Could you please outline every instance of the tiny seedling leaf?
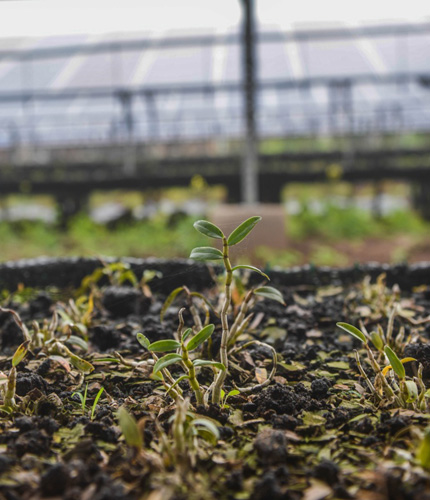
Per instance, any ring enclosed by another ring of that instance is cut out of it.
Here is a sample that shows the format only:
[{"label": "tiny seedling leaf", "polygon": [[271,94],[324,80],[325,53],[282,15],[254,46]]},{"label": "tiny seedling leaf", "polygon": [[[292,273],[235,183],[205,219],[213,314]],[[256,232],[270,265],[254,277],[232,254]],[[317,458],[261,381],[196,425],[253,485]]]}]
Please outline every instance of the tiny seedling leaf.
[{"label": "tiny seedling leaf", "polygon": [[197,220],[193,225],[196,230],[202,234],[212,238],[220,239],[224,238],[224,235],[220,228],[208,221],[204,220]]},{"label": "tiny seedling leaf", "polygon": [[335,324],[337,326],[345,331],[357,339],[366,344],[367,342],[365,335],[357,328],[354,326],[347,323],[341,322],[339,322]]},{"label": "tiny seedling leaf", "polygon": [[175,350],[181,347],[181,343],[177,341],[172,339],[168,339],[166,340],[162,340],[152,343],[148,346],[148,350],[152,352],[166,352]]},{"label": "tiny seedling leaf", "polygon": [[221,370],[225,370],[225,365],[222,363],[210,360],[209,360],[198,359],[193,361],[193,365],[196,367],[207,366],[212,366]]},{"label": "tiny seedling leaf", "polygon": [[66,342],[70,344],[75,345],[79,347],[85,351],[88,351],[88,344],[85,340],[80,337],[73,335],[72,335],[68,338],[67,338]]},{"label": "tiny seedling leaf", "polygon": [[219,438],[219,431],[215,424],[209,420],[208,419],[200,418],[201,419],[196,419],[192,422],[194,427],[198,429],[198,428],[203,429],[207,432],[205,433],[199,433],[203,437],[207,437],[206,433],[210,433],[209,434],[212,439],[209,440],[213,440],[217,441]]},{"label": "tiny seedling leaf", "polygon": [[167,310],[173,302],[179,293],[183,291],[184,287],[182,286],[175,289],[169,294],[164,303],[160,312],[160,321],[162,322],[164,318],[164,316]]},{"label": "tiny seedling leaf", "polygon": [[168,366],[175,363],[179,362],[183,359],[182,358],[179,354],[175,353],[171,353],[166,355],[161,358],[155,363],[153,371],[153,375],[155,375],[162,370]]},{"label": "tiny seedling leaf", "polygon": [[94,366],[92,364],[76,355],[70,355],[70,360],[73,366],[79,370],[86,374],[90,373],[94,370]]},{"label": "tiny seedling leaf", "polygon": [[270,279],[267,274],[266,274],[255,266],[248,265],[244,265],[240,264],[242,265],[237,265],[232,268],[233,273],[235,270],[242,269],[248,269],[253,271],[256,272],[264,277],[268,280],[270,280]]},{"label": "tiny seedling leaf", "polygon": [[372,331],[370,335],[372,342],[376,349],[380,351],[383,350],[384,344],[384,343],[379,333],[375,331]]},{"label": "tiny seedling leaf", "polygon": [[98,392],[94,400],[91,411],[91,420],[95,419],[94,418],[96,408],[99,400],[101,396],[104,391],[104,387],[101,387]]},{"label": "tiny seedling leaf", "polygon": [[198,247],[191,250],[190,258],[195,260],[202,261],[210,261],[223,259],[223,255],[221,251],[215,248],[209,247]]},{"label": "tiny seedling leaf", "polygon": [[405,369],[402,363],[395,353],[389,346],[385,346],[384,351],[394,371],[400,379],[404,379],[406,374]]},{"label": "tiny seedling leaf", "polygon": [[283,297],[281,293],[276,289],[272,287],[268,286],[264,286],[258,288],[254,290],[254,294],[258,295],[259,296],[276,301],[284,305],[286,305]]},{"label": "tiny seedling leaf", "polygon": [[138,341],[145,349],[149,349],[150,343],[149,339],[144,335],[141,333],[137,333],[136,337]]},{"label": "tiny seedling leaf", "polygon": [[409,381],[405,381],[405,385],[407,393],[408,398],[407,396],[406,403],[411,403],[415,402],[418,396],[418,390],[417,386],[415,382],[411,380],[407,380]]},{"label": "tiny seedling leaf", "polygon": [[[417,361],[415,358],[409,357],[405,357],[407,358],[403,358],[400,360],[402,364],[405,364],[406,362]],[[393,369],[392,365],[386,365],[382,371],[382,374],[385,376],[388,372],[389,370]]]},{"label": "tiny seedling leaf", "polygon": [[191,378],[187,375],[184,375],[180,377],[167,389],[167,393],[168,393],[178,385],[181,381]]},{"label": "tiny seedling leaf", "polygon": [[15,352],[13,357],[12,360],[12,366],[15,367],[22,361],[26,354],[27,354],[28,350],[29,341],[27,340],[19,346]]},{"label": "tiny seedling leaf", "polygon": [[126,442],[128,446],[133,447],[140,451],[143,445],[142,435],[140,431],[137,423],[133,416],[129,414],[125,408],[121,407],[118,412],[118,418],[120,427],[123,434]]},{"label": "tiny seedling leaf", "polygon": [[212,334],[215,328],[213,324],[210,324],[206,326],[201,330],[195,336],[191,338],[186,347],[188,351],[191,351],[195,349],[208,339]]},{"label": "tiny seedling leaf", "polygon": [[257,223],[261,220],[261,216],[253,216],[246,220],[237,227],[229,236],[227,240],[228,245],[231,246],[235,245],[244,239],[252,230]]},{"label": "tiny seedling leaf", "polygon": [[192,332],[192,330],[193,329],[189,328],[185,330],[182,336],[182,342],[185,342],[186,340]]},{"label": "tiny seedling leaf", "polygon": [[425,469],[430,469],[430,428],[427,428],[420,444],[417,451],[417,458],[421,466]]}]

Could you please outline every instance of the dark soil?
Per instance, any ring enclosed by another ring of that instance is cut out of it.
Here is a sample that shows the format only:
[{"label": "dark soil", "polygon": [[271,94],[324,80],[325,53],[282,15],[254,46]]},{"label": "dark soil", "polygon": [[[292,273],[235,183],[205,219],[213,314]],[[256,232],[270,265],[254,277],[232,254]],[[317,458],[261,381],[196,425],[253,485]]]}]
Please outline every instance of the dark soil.
[{"label": "dark soil", "polygon": [[[362,349],[360,343],[334,326],[342,320],[358,326],[360,318],[370,332],[380,325],[385,331],[394,301],[405,314],[398,314],[393,325],[396,334],[403,325],[406,335],[398,356],[418,359],[404,366],[412,377],[421,361],[424,381],[430,388],[430,267],[422,265],[388,268],[375,266],[339,271],[307,269],[272,273],[273,283],[283,294],[287,305],[263,299],[254,306],[251,324],[239,344],[254,337],[275,347],[278,354],[278,368],[274,380],[261,390],[233,395],[220,407],[216,405],[198,406],[185,380],[180,386],[190,399],[190,410],[199,418],[208,418],[218,427],[220,438],[215,444],[196,437],[190,440],[183,455],[176,449],[171,428],[177,405],[150,376],[152,370],[144,363],[149,356],[136,340],[136,333],[143,332],[151,342],[175,336],[178,308],[188,306],[182,294],[167,311],[162,324],[158,316],[167,294],[181,284],[205,293],[214,304],[217,298],[213,288],[215,275],[204,266],[170,262],[148,261],[144,268],[162,270],[163,275],[154,279],[145,289],[101,281],[92,291],[93,309],[88,313],[89,290],[81,292],[82,301],[74,292],[83,277],[96,269],[97,261],[66,262],[41,267],[12,264],[2,276],[3,298],[0,306],[16,310],[32,334],[32,321],[37,320],[40,329],[47,328],[54,310],[62,311],[55,335],[66,335],[69,322],[79,325],[72,332],[88,342],[88,352],[79,344],[67,344],[73,352],[95,365],[95,370],[84,376],[69,362],[49,357],[44,347],[32,348],[17,368],[16,398],[18,407],[13,414],[0,413],[0,500],[58,498],[69,500],[248,499],[310,500],[359,498],[366,500],[430,498],[430,474],[418,457],[418,451],[430,413],[397,407],[389,401],[374,402],[356,364],[353,349]],[[255,344],[234,356],[225,390],[261,383],[271,370],[270,350]],[[11,358],[24,336],[10,313],[0,312],[0,371],[9,374]],[[126,443],[116,415],[122,405],[138,422],[144,445],[140,451]],[[219,347],[220,321],[213,315],[216,328],[211,349],[216,359]],[[200,384],[209,385],[211,373],[207,368],[199,373]],[[78,392],[83,393],[88,383],[87,407],[83,410]],[[383,270],[388,271],[386,284],[374,280]],[[91,416],[93,401],[101,387],[104,391]],[[68,299],[73,299],[80,317],[73,316]],[[372,372],[360,350],[363,366],[373,380]],[[143,270],[136,261],[133,268],[139,278]],[[373,281],[361,283],[366,271],[373,277]],[[391,287],[396,281],[402,286],[401,294]],[[172,367],[172,375],[179,376],[182,370]],[[185,314],[186,325],[192,326],[191,316]],[[39,278],[43,286],[34,288]]]}]

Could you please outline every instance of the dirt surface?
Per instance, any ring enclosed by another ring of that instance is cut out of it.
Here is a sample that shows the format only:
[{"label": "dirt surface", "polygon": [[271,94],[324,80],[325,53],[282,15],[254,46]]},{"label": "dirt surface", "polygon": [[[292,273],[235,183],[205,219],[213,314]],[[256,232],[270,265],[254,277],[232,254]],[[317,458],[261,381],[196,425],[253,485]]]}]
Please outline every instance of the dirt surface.
[{"label": "dirt surface", "polygon": [[[204,286],[213,283],[214,274],[200,267],[181,275],[165,264],[163,287],[160,282],[120,285],[111,275],[80,290],[12,288],[3,294],[1,306],[18,312],[33,339],[37,332],[49,332],[83,360],[92,364],[95,370],[85,372],[70,356],[49,353],[49,343],[32,347],[17,367],[16,406],[11,413],[0,413],[0,500],[53,498],[110,500],[115,499],[246,499],[305,500],[355,498],[370,500],[395,499],[424,499],[430,497],[430,474],[419,452],[430,413],[411,404],[401,408],[388,398],[375,399],[357,368],[353,350],[358,348],[365,372],[374,383],[375,376],[365,358],[365,350],[359,341],[334,326],[339,320],[358,325],[361,319],[368,330],[388,329],[390,315],[397,354],[417,359],[406,364],[408,377],[416,376],[420,361],[423,366],[423,382],[429,387],[430,292],[425,273],[416,268],[391,271],[389,287],[382,278],[343,286],[337,273],[326,274],[336,280],[331,286],[310,283],[288,287],[275,272],[274,279],[287,305],[265,299],[255,302],[248,328],[239,338],[238,346],[255,338],[275,348],[278,360],[276,375],[266,388],[232,395],[223,405],[199,405],[185,380],[180,383],[185,398],[189,398],[189,413],[181,428],[186,436],[196,419],[208,419],[218,430],[218,439],[209,439],[207,435],[190,435],[180,447],[175,433],[180,407],[151,376],[150,354],[136,341],[136,333],[143,332],[151,342],[167,338],[174,339],[178,324],[178,308],[190,306],[182,294],[165,311],[163,322],[159,315],[171,285],[185,278],[189,289],[203,291],[215,306],[220,292]],[[231,355],[231,365],[224,389],[248,388],[266,381],[272,366],[270,348],[255,343]],[[10,375],[12,357],[26,335],[10,311],[0,312],[0,371]],[[134,444],[118,421],[118,409],[125,408],[137,423],[142,446]],[[206,355],[218,360],[221,327],[218,316],[210,312],[210,321],[216,325],[211,347],[204,347]],[[415,289],[401,292],[391,283],[396,276],[413,276]],[[207,387],[211,380],[211,369],[201,369],[198,374],[200,384]],[[240,290],[232,294],[237,306],[230,311],[230,323],[239,306]],[[84,409],[78,393],[83,394],[88,383],[87,400]],[[183,369],[173,364],[172,375],[177,378]],[[188,309],[184,314],[185,325],[193,325]],[[104,388],[97,405],[92,406],[100,388]],[[375,355],[381,364],[387,363],[375,350]],[[58,317],[58,324],[51,323],[53,314]],[[199,312],[204,321],[204,307]]]}]

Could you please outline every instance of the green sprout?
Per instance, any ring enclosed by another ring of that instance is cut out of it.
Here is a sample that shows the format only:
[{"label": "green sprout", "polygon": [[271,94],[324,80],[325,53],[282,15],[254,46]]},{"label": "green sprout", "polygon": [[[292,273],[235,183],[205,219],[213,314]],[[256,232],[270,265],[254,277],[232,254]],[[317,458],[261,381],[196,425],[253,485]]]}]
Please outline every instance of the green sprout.
[{"label": "green sprout", "polygon": [[[227,238],[221,229],[208,221],[200,220],[194,223],[196,230],[209,237],[222,240],[223,250],[211,247],[199,247],[192,250],[190,257],[196,260],[207,261],[222,260],[225,271],[223,298],[221,310],[217,310],[203,294],[191,291],[185,286],[178,287],[169,294],[160,312],[160,318],[162,322],[167,309],[180,294],[185,294],[188,307],[193,319],[193,328],[185,328],[183,317],[184,307],[179,312],[179,326],[174,340],[162,340],[152,343],[141,333],[137,334],[137,339],[143,347],[151,353],[154,361],[153,377],[159,379],[170,396],[175,399],[183,400],[182,390],[179,385],[182,381],[187,380],[195,395],[198,404],[207,404],[211,393],[212,403],[221,405],[224,395],[223,387],[227,375],[229,363],[229,354],[234,355],[253,344],[261,345],[271,351],[272,359],[272,370],[265,381],[250,388],[235,388],[234,391],[247,392],[260,389],[270,383],[275,375],[277,362],[276,353],[272,347],[257,340],[249,341],[239,347],[235,347],[236,342],[247,327],[252,317],[250,310],[258,298],[267,298],[285,304],[281,293],[273,287],[261,286],[253,288],[243,295],[239,304],[235,304],[238,309],[237,314],[233,316],[232,327],[229,326],[229,315],[232,311],[232,298],[233,276],[236,271],[244,269],[256,272],[269,281],[269,277],[262,271],[252,265],[231,265],[229,254],[230,247],[239,243],[249,234],[262,217],[254,216],[241,223]],[[221,334],[220,361],[211,359],[211,337],[215,328],[209,321],[211,311],[221,319]],[[197,378],[197,369],[210,366],[214,375],[213,381],[208,388],[201,386]],[[181,365],[185,373],[176,380],[167,368],[175,364]],[[205,316],[203,323],[198,309],[203,309]],[[156,353],[168,353],[159,359]],[[240,285],[241,291],[245,287]]]},{"label": "green sprout", "polygon": [[[220,438],[216,420],[197,416],[189,410],[189,399],[177,400],[175,411],[168,421],[170,425],[170,432],[166,433],[157,420],[155,423],[159,441],[159,449],[162,459],[161,463],[157,459],[157,466],[164,465],[164,473],[173,467],[181,472],[178,477],[181,483],[176,486],[182,488],[184,482],[196,482],[193,470],[197,460],[199,450],[206,442],[213,446]],[[117,411],[118,422],[126,443],[130,448],[134,449],[137,454],[144,455],[149,462],[153,462],[150,451],[146,452],[144,448],[143,429],[144,419],[137,422],[124,406]]]},{"label": "green sprout", "polygon": [[[417,360],[411,357],[400,359],[392,348],[384,343],[389,336],[383,332],[374,332],[370,335],[364,328],[360,329],[347,323],[340,322],[336,325],[361,342],[366,350],[369,363],[375,374],[375,380],[372,382],[364,370],[362,366],[358,351],[355,351],[356,362],[361,375],[363,377],[373,396],[377,402],[381,402],[385,396],[389,402],[401,408],[410,408],[416,411],[426,411],[427,405],[425,398],[430,397],[430,391],[427,391],[422,378],[423,366],[419,365],[417,376],[411,378],[406,375],[404,364],[410,362]],[[375,356],[368,342],[372,342],[377,350],[377,354]],[[386,363],[382,368],[377,359],[377,355]],[[392,329],[392,321],[389,321],[388,329]]]},{"label": "green sprout", "polygon": [[[196,359],[191,360],[189,354],[194,351],[210,338],[214,331],[214,324],[209,324],[202,328],[196,335],[192,336],[193,332],[191,328],[185,329],[182,315],[184,308],[179,311],[180,324],[178,331],[178,335],[179,341],[172,339],[161,340],[152,343],[141,333],[137,333],[137,339],[141,345],[153,354],[155,364],[153,370],[153,376],[160,377],[164,384],[168,393],[176,389],[180,382],[187,380],[195,395],[198,404],[204,404],[204,393],[196,377],[196,368],[207,366],[215,368],[221,371],[225,371],[225,366],[221,363],[212,360]],[[180,363],[187,373],[176,380],[166,370],[168,366]],[[176,351],[159,358],[153,353],[165,353],[171,351]],[[170,386],[165,382],[165,379],[169,380]]]},{"label": "green sprout", "polygon": [[0,407],[1,410],[7,413],[12,413],[17,407],[15,399],[16,389],[17,366],[24,358],[28,352],[29,340],[25,340],[16,350],[12,358],[12,366],[8,376],[0,372],[0,386],[2,387],[3,397],[3,403]]},{"label": "green sprout", "polygon": [[[72,398],[75,394],[76,395],[80,398],[81,404],[82,415],[85,415],[87,411],[87,407],[86,404],[87,400],[88,388],[89,383],[86,384],[86,385],[83,393],[74,391],[71,396]],[[94,400],[91,408],[90,419],[91,420],[93,420],[95,416],[95,412],[97,407],[98,402],[104,391],[104,387],[101,387],[98,392]]]},{"label": "green sprout", "polygon": [[232,389],[226,394],[224,390],[221,390],[221,407],[225,409],[227,409],[230,407],[227,403],[227,400],[231,397],[240,394],[240,391],[237,389]]},{"label": "green sprout", "polygon": [[249,265],[237,265],[232,267],[229,256],[229,249],[243,240],[262,218],[258,216],[253,216],[243,222],[226,237],[219,227],[208,221],[200,220],[194,223],[195,230],[211,238],[222,240],[222,251],[213,247],[198,247],[191,251],[190,258],[201,261],[213,261],[222,260],[225,271],[224,290],[224,300],[220,314],[222,331],[220,350],[220,360],[225,369],[219,371],[214,382],[212,392],[212,403],[221,404],[221,393],[228,371],[229,364],[228,353],[228,348],[233,345],[237,338],[246,326],[246,314],[253,294],[270,295],[283,302],[282,297],[276,289],[269,287],[252,291],[244,301],[238,316],[230,330],[228,316],[232,300],[232,290],[233,272],[242,269],[247,269],[259,274],[268,280],[269,278],[265,273],[256,267]]}]

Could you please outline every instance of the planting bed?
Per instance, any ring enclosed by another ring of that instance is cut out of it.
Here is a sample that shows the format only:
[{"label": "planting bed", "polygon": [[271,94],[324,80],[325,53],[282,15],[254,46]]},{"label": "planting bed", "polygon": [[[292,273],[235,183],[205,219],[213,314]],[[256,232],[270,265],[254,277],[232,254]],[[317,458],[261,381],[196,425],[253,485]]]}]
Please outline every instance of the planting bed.
[{"label": "planting bed", "polygon": [[[17,312],[33,336],[36,320],[42,332],[48,330],[53,313],[58,311],[58,325],[51,326],[72,352],[93,365],[93,371],[63,355],[47,356],[47,346],[32,347],[17,367],[16,408],[12,413],[0,413],[0,499],[34,499],[54,497],[72,500],[145,499],[273,499],[426,499],[430,498],[430,452],[426,460],[425,433],[430,417],[429,409],[399,408],[389,397],[376,401],[358,370],[353,349],[360,350],[362,366],[371,381],[375,379],[360,342],[336,327],[336,322],[347,322],[358,326],[360,318],[370,333],[380,325],[385,332],[393,308],[397,308],[393,326],[394,337],[403,326],[406,334],[397,354],[417,359],[404,364],[408,378],[417,373],[419,362],[423,364],[423,381],[430,389],[430,267],[426,264],[394,267],[371,265],[342,270],[305,268],[270,272],[273,286],[282,292],[286,305],[265,299],[256,303],[248,330],[238,341],[259,339],[274,347],[279,358],[276,376],[268,386],[255,392],[234,394],[220,405],[198,405],[185,380],[181,387],[190,401],[188,422],[205,417],[217,427],[218,439],[209,434],[185,439],[181,450],[175,432],[179,410],[158,381],[151,378],[150,354],[136,341],[136,333],[143,332],[151,342],[174,337],[178,323],[178,309],[188,304],[181,294],[168,309],[162,323],[159,316],[165,299],[174,288],[184,285],[204,293],[216,305],[219,293],[214,290],[217,269],[187,261],[125,260],[138,278],[147,277],[139,286],[118,283],[118,276],[105,277],[78,292],[82,279],[102,266],[95,258],[27,261],[0,265],[0,289],[4,289],[0,306]],[[224,390],[264,383],[272,367],[270,350],[256,343],[233,356]],[[10,374],[12,356],[25,337],[10,310],[0,313],[1,373]],[[118,422],[118,409],[125,407],[138,423],[139,436],[132,436]],[[211,350],[216,358],[221,332],[219,319],[211,312],[211,320],[216,326]],[[211,372],[207,367],[198,374],[201,385],[208,385]],[[70,332],[82,341],[67,342]],[[191,325],[189,311],[184,312],[185,323]],[[172,374],[179,377],[181,370],[171,366]],[[260,284],[260,277],[252,276],[253,283]],[[87,398],[83,407],[82,399],[87,386]],[[93,404],[102,387],[99,401]]]}]

